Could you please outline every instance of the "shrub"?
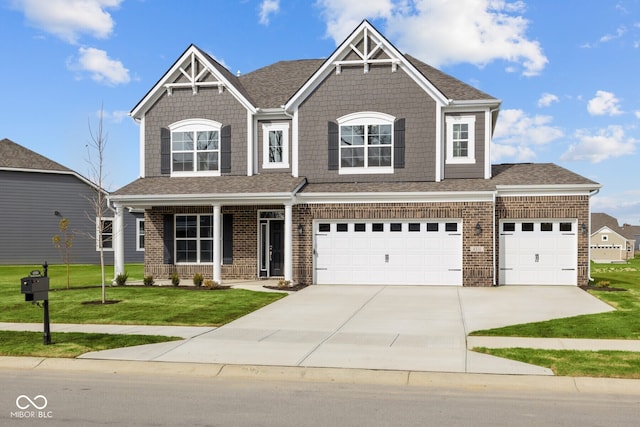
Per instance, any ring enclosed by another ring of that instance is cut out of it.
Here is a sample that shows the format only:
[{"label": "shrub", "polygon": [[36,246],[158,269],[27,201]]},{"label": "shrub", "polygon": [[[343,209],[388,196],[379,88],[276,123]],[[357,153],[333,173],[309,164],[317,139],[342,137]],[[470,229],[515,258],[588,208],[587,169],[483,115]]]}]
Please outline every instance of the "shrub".
[{"label": "shrub", "polygon": [[200,273],[195,273],[193,277],[193,281],[194,285],[198,287],[202,286],[204,280],[204,276]]},{"label": "shrub", "polygon": [[154,279],[152,275],[148,275],[150,276],[146,276],[143,278],[143,282],[144,286],[153,286],[155,282],[154,283]]},{"label": "shrub", "polygon": [[281,279],[280,279],[277,284],[277,287],[280,289],[285,289],[290,287],[291,282],[287,280]]},{"label": "shrub", "polygon": [[178,286],[180,282],[180,277],[179,275],[175,270],[171,275],[170,279],[173,286]]},{"label": "shrub", "polygon": [[209,279],[208,279],[204,281],[204,286],[209,289],[218,289],[219,287],[219,283],[213,280]]},{"label": "shrub", "polygon": [[602,288],[606,288],[610,287],[610,282],[605,280],[601,280],[603,281],[599,281],[596,283],[596,287]]},{"label": "shrub", "polygon": [[128,278],[128,273],[124,272],[126,273],[122,273],[118,274],[115,278],[115,281],[116,285],[120,286],[124,286],[125,285]]}]

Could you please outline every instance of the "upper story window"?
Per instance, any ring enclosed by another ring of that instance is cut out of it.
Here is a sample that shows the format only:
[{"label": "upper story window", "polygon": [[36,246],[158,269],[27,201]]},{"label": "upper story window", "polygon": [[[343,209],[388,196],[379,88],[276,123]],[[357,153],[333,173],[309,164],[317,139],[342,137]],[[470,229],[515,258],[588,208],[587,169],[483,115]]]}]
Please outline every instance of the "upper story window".
[{"label": "upper story window", "polygon": [[174,123],[169,128],[171,132],[171,174],[176,175],[220,175],[220,136],[221,124],[212,120],[200,119],[190,119]]},{"label": "upper story window", "polygon": [[475,116],[446,116],[446,162],[452,164],[466,164],[475,163]]},{"label": "upper story window", "polygon": [[387,114],[374,112],[362,112],[347,115],[338,119],[339,131],[339,162],[341,174],[373,173],[393,173],[394,135],[394,117]]},{"label": "upper story window", "polygon": [[263,168],[289,168],[289,125],[286,123],[266,123],[262,125],[263,133]]}]

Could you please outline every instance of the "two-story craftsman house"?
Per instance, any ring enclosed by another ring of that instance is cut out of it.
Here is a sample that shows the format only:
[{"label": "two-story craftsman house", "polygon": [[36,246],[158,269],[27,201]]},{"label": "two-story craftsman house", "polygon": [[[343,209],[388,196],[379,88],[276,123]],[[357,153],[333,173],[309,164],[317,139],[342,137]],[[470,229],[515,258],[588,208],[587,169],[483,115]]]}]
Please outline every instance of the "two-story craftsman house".
[{"label": "two-story craftsman house", "polygon": [[[589,273],[589,196],[601,185],[553,164],[490,164],[490,148],[501,101],[398,51],[366,20],[326,59],[283,61],[237,77],[196,46],[191,45],[133,109],[131,115],[140,125],[141,178],[113,193],[110,199],[120,213],[128,207],[145,210],[145,272],[164,279],[175,271],[187,279],[198,271],[218,281],[277,277],[308,284],[385,284],[480,286],[523,284],[586,284]],[[122,270],[124,260],[116,237],[116,271]]]}]

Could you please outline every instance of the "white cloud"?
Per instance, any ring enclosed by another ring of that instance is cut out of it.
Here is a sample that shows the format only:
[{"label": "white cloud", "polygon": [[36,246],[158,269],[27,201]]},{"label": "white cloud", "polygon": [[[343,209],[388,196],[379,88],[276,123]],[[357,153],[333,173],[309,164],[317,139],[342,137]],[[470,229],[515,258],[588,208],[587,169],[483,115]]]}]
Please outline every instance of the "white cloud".
[{"label": "white cloud", "polygon": [[75,71],[86,72],[90,73],[92,79],[96,82],[112,86],[120,84],[126,84],[131,80],[128,69],[126,69],[120,61],[109,58],[106,51],[94,48],[87,48],[81,47],[78,52],[79,54],[77,61],[69,65],[69,68]]},{"label": "white cloud", "polygon": [[640,119],[640,110],[636,111],[634,113],[636,118]]},{"label": "white cloud", "polygon": [[594,133],[584,129],[577,130],[575,136],[578,142],[571,144],[568,150],[561,156],[561,160],[566,161],[587,161],[593,163],[598,163],[610,158],[619,157],[634,154],[638,141],[633,138],[625,136],[624,130],[621,126],[611,125],[606,128],[600,129]]},{"label": "white cloud", "polygon": [[73,44],[77,43],[80,34],[88,34],[94,37],[102,39],[107,38],[113,30],[114,22],[111,16],[106,10],[119,7],[121,0],[13,0],[13,6],[23,12],[30,24]]},{"label": "white cloud", "polygon": [[587,110],[592,115],[607,115],[612,116],[622,114],[622,112],[619,108],[619,101],[613,93],[605,91],[598,90],[595,97],[588,101]]},{"label": "white cloud", "polygon": [[495,128],[492,150],[492,161],[496,162],[505,159],[510,159],[521,162],[524,161],[530,161],[536,157],[533,147],[544,145],[552,142],[564,136],[563,131],[557,127],[551,126],[552,116],[541,115],[529,116],[524,111],[517,109],[507,109],[500,112],[500,116]]},{"label": "white cloud", "polygon": [[260,7],[259,18],[259,22],[264,25],[268,25],[270,21],[270,16],[279,12],[280,6],[279,4],[280,0],[263,0]]},{"label": "white cloud", "polygon": [[618,27],[615,34],[607,34],[603,36],[599,39],[600,42],[605,43],[615,39],[620,38],[625,34],[627,30],[624,26]]},{"label": "white cloud", "polygon": [[433,0],[414,1],[410,0],[370,0],[366,1],[340,0],[319,0],[317,3],[327,24],[327,35],[339,43],[364,19],[381,19],[385,21],[387,35],[397,40],[396,45],[401,49],[437,67],[449,64],[465,62],[482,66],[496,60],[504,60],[512,64],[507,66],[512,72],[514,63],[525,69],[521,72],[527,76],[539,74],[548,62],[539,43],[526,38],[528,21],[521,16],[525,6],[522,1],[490,0],[459,0],[452,2]]},{"label": "white cloud", "polygon": [[99,118],[102,114],[103,119],[111,122],[116,124],[121,123],[124,119],[128,117],[129,113],[125,110],[103,111],[98,110],[95,116]]},{"label": "white cloud", "polygon": [[555,102],[559,102],[559,98],[556,95],[548,93],[543,93],[539,99],[537,103],[538,107],[547,107],[551,105],[551,104]]}]

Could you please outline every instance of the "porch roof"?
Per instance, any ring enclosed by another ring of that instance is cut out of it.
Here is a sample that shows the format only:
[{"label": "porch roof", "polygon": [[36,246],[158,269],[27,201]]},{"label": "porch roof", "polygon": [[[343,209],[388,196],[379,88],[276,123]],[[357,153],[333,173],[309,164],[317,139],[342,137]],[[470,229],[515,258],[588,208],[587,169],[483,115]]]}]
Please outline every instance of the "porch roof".
[{"label": "porch roof", "polygon": [[245,176],[178,177],[166,177],[168,176],[140,178],[114,192],[109,197],[111,201],[124,203],[128,206],[137,207],[157,206],[174,204],[189,205],[201,205],[205,203],[220,203],[224,202],[238,204],[273,203],[283,203],[292,199],[296,193],[306,182],[305,177],[293,177],[287,173],[272,173],[263,175]]}]

